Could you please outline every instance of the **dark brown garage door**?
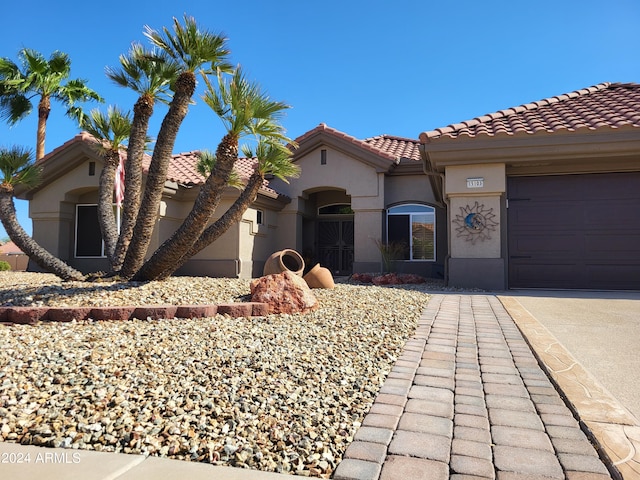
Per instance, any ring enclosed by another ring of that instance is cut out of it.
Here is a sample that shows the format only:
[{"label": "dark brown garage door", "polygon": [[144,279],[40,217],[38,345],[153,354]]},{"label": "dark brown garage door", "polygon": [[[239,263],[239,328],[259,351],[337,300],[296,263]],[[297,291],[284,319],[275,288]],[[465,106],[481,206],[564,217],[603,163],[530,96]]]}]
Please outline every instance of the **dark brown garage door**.
[{"label": "dark brown garage door", "polygon": [[514,288],[632,289],[640,289],[640,173],[616,173],[610,174],[569,175],[528,177],[509,177],[508,182],[508,229],[509,287]]}]

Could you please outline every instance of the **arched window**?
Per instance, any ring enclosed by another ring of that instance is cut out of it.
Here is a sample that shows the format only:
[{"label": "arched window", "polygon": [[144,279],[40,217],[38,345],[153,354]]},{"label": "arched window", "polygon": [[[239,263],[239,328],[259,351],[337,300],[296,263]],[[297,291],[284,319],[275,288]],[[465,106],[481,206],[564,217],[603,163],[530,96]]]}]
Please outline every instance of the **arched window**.
[{"label": "arched window", "polygon": [[387,238],[389,246],[393,246],[395,251],[399,252],[399,260],[420,261],[432,261],[436,260],[435,243],[435,208],[427,205],[411,204],[404,204],[388,208],[387,213]]},{"label": "arched window", "polygon": [[350,204],[331,204],[333,205],[328,205],[318,208],[318,215],[353,215],[354,213],[352,209]]}]

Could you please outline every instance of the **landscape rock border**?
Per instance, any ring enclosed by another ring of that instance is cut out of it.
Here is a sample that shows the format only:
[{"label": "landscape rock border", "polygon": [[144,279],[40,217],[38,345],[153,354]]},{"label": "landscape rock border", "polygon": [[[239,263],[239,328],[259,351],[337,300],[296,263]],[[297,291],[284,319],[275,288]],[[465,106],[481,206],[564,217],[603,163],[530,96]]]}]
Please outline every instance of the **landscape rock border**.
[{"label": "landscape rock border", "polygon": [[243,317],[259,317],[269,315],[269,307],[266,303],[254,302],[237,302],[233,303],[202,305],[161,305],[90,307],[0,307],[0,323],[9,324],[35,324],[39,322],[64,322],[94,320],[99,321],[105,320],[118,321],[125,321],[134,319],[145,320],[206,318],[215,316],[216,314],[227,315],[234,318]]}]

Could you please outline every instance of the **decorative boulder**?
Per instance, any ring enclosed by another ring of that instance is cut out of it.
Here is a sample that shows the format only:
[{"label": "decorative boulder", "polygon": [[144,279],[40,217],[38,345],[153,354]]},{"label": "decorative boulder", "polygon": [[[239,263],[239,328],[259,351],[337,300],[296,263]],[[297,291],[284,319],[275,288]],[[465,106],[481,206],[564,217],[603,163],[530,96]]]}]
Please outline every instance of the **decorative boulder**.
[{"label": "decorative boulder", "polygon": [[285,271],[281,273],[268,275],[253,280],[250,285],[251,295],[251,301],[264,303],[269,306],[269,313],[280,314],[305,313],[314,310],[318,307],[318,301],[303,278],[290,271]]}]

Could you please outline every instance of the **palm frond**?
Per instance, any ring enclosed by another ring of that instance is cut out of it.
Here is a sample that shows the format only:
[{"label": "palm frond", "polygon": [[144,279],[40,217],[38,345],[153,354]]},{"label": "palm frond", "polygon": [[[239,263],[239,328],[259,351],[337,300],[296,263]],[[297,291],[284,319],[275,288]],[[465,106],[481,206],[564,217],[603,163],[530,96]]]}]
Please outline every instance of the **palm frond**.
[{"label": "palm frond", "polygon": [[96,146],[101,155],[107,151],[117,151],[122,144],[128,139],[131,131],[131,114],[129,111],[125,112],[119,108],[114,106],[109,106],[106,113],[98,109],[93,109],[83,120],[81,125],[83,129],[100,141]]},{"label": "palm frond", "polygon": [[33,152],[27,148],[18,146],[14,146],[9,148],[0,148],[0,183],[14,187],[17,185],[23,185],[27,187],[32,188],[39,184],[41,176],[41,167],[35,164],[33,158]]},{"label": "palm frond", "polygon": [[[198,162],[196,166],[198,173],[206,178],[210,176],[215,166],[217,159],[214,153],[207,150],[200,151]],[[228,185],[239,189],[243,188],[244,184],[237,171],[233,170],[228,181]]]},{"label": "palm frond", "polygon": [[228,79],[223,76],[221,71],[217,72],[218,85],[216,89],[210,81],[206,80],[206,90],[203,99],[220,118],[229,133],[238,137],[251,134],[257,136],[270,137],[282,141],[290,140],[285,134],[285,130],[279,123],[284,111],[290,107],[286,103],[271,100],[267,94],[263,92],[257,83],[248,81],[241,68],[237,67],[232,77]]},{"label": "palm frond", "polygon": [[0,96],[0,119],[7,121],[12,126],[30,114],[33,109],[33,106],[30,100],[23,94],[18,93],[10,95]]},{"label": "palm frond", "polygon": [[127,55],[120,55],[120,68],[109,67],[105,69],[107,76],[115,83],[120,86],[131,89],[140,95],[150,95],[154,98],[164,103],[168,103],[168,90],[171,83],[178,75],[180,71],[180,65],[163,51],[157,48],[147,49],[139,43],[133,43]]},{"label": "palm frond", "polygon": [[210,65],[204,71],[211,72],[219,67],[225,70],[230,68],[226,58],[231,53],[226,47],[227,38],[223,35],[199,29],[195,19],[185,14],[183,24],[176,18],[173,19],[173,32],[165,26],[159,32],[146,25],[144,35],[148,38],[152,45],[162,50],[181,65],[184,70],[194,72],[202,68],[206,64]]},{"label": "palm frond", "polygon": [[292,154],[285,144],[279,142],[275,142],[268,138],[260,138],[257,144],[254,152],[250,147],[246,146],[242,147],[243,154],[248,157],[255,157],[258,162],[258,169],[262,175],[272,175],[288,183],[288,178],[298,178],[300,174],[300,167],[292,162]]}]

